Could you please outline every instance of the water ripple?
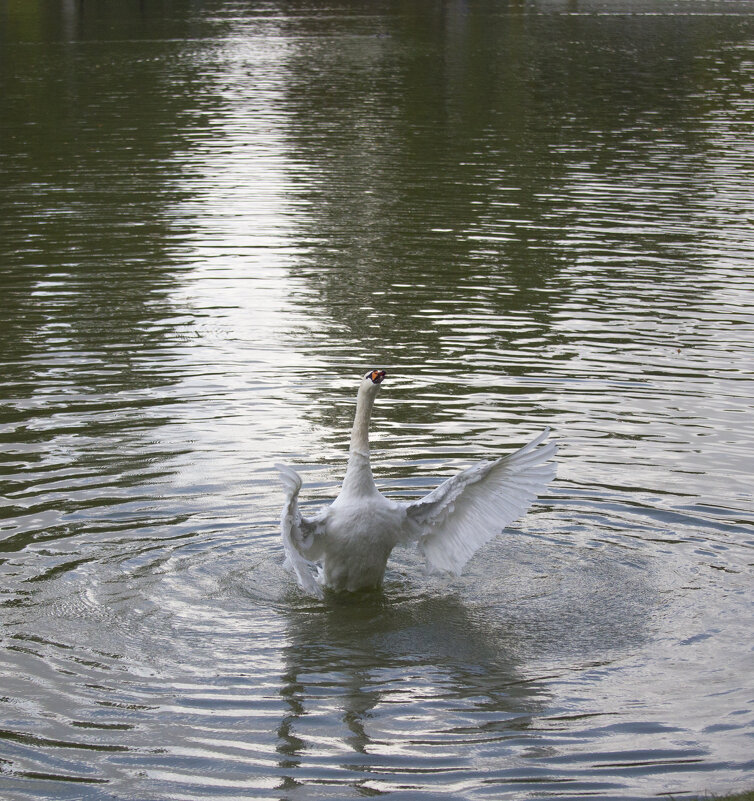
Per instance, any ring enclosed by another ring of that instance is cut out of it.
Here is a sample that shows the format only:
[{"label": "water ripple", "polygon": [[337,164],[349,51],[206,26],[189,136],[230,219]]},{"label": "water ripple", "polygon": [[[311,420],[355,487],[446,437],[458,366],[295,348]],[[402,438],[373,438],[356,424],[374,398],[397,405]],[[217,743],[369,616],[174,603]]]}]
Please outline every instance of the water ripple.
[{"label": "water ripple", "polygon": [[[188,8],[4,9],[2,158],[0,384],[0,674],[0,787],[7,798],[302,799],[387,794],[397,799],[642,798],[738,789],[752,776],[751,623],[754,282],[752,278],[752,3],[701,0],[661,9],[651,0],[624,7],[592,1],[512,9],[302,8],[223,3]],[[373,465],[379,485],[391,498],[415,499],[460,468],[519,446],[547,424],[560,444],[557,481],[548,495],[454,579],[426,575],[416,552],[395,552],[381,593],[320,601],[302,596],[282,563],[277,521],[282,495],[271,465],[287,459],[305,476],[305,512],[333,499],[342,476],[353,409],[353,377],[374,364],[389,370],[373,420]]]}]

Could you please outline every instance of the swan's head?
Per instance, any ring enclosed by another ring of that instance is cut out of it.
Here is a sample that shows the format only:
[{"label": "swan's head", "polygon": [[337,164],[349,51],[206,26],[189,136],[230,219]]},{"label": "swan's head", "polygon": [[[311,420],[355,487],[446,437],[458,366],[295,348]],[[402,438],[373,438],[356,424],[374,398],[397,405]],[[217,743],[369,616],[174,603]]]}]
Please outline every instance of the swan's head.
[{"label": "swan's head", "polygon": [[360,389],[364,391],[376,394],[379,389],[381,383],[386,376],[386,370],[373,369],[365,375]]},{"label": "swan's head", "polygon": [[382,370],[374,369],[367,373],[364,378],[370,381],[374,384],[379,385],[383,380],[386,376],[386,371]]}]

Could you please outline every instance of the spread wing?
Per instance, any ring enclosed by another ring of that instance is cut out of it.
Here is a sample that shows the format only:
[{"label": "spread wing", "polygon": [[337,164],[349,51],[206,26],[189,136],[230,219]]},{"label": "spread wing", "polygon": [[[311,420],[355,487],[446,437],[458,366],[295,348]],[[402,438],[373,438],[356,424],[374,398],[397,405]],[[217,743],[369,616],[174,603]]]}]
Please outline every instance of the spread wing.
[{"label": "spread wing", "polygon": [[301,515],[298,505],[298,494],[303,482],[297,472],[290,467],[282,464],[276,464],[275,467],[279,474],[285,490],[285,499],[281,516],[281,532],[287,563],[295,572],[299,586],[307,593],[319,598],[323,598],[323,591],[314,574],[317,568],[312,562],[321,556],[318,542],[319,522],[316,518],[309,520]]},{"label": "spread wing", "polygon": [[423,498],[407,504],[406,509],[409,530],[413,538],[418,538],[420,547],[430,568],[458,574],[476,550],[526,512],[531,504],[555,475],[556,467],[549,459],[555,454],[556,446],[553,442],[539,447],[550,433],[547,428],[543,433],[518,451],[491,462],[478,463],[447,480]]}]

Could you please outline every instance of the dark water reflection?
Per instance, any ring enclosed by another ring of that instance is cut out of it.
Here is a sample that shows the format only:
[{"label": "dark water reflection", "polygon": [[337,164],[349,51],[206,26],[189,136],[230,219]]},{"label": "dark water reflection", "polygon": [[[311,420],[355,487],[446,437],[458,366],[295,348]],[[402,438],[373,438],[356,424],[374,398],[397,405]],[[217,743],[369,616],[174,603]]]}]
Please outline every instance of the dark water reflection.
[{"label": "dark water reflection", "polygon": [[[287,667],[281,692],[290,708],[279,729],[281,766],[287,770],[288,789],[292,791],[308,771],[324,770],[334,755],[365,777],[356,785],[362,793],[413,788],[414,792],[451,790],[453,773],[470,770],[463,748],[494,745],[528,727],[533,713],[540,709],[537,696],[543,688],[519,675],[514,659],[471,614],[462,600],[451,597],[401,602],[393,597],[369,610],[369,600],[356,611],[352,606],[337,608],[325,617],[297,616],[289,621],[290,641],[284,652]],[[321,744],[314,754],[309,753],[312,740]]]},{"label": "dark water reflection", "polygon": [[[751,124],[754,6],[748,2],[334,3],[91,3],[86,1],[0,5],[0,443],[0,796],[10,799],[315,798],[641,798],[749,788],[752,774],[751,594],[754,317]],[[461,466],[512,447],[547,423],[560,439],[559,476],[551,494],[453,581],[426,577],[415,553],[396,553],[382,594],[320,603],[302,598],[282,568],[276,523],[281,496],[271,465],[284,458],[302,467],[308,506],[332,497],[340,480],[353,408],[354,375],[377,363],[389,372],[374,418],[374,467],[381,487],[396,497],[415,497]]]}]

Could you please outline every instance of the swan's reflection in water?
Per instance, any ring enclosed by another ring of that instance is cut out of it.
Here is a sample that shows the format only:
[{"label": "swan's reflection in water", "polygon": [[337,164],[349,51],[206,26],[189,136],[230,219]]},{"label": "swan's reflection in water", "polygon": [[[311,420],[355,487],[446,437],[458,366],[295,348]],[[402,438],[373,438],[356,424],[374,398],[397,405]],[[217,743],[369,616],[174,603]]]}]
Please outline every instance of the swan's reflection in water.
[{"label": "swan's reflection in water", "polygon": [[[609,551],[569,548],[558,542],[518,539],[493,544],[462,578],[449,582],[419,577],[413,562],[397,563],[383,593],[328,597],[324,603],[296,599],[279,609],[285,628],[279,695],[287,708],[278,725],[276,751],[288,798],[308,797],[314,786],[328,785],[328,798],[346,784],[350,793],[414,793],[432,788],[439,797],[468,797],[467,777],[484,775],[484,786],[516,795],[524,782],[559,793],[563,783],[574,782],[570,760],[579,749],[561,729],[571,715],[593,716],[594,710],[568,691],[575,675],[589,675],[605,696],[598,717],[606,716],[619,731],[633,732],[634,720],[622,720],[625,698],[636,689],[620,687],[621,666],[633,654],[640,658],[652,630],[647,626],[659,604],[653,579],[661,566],[634,553],[630,559],[617,559]],[[617,745],[634,759],[633,734]]]},{"label": "swan's reflection in water", "polygon": [[[494,742],[498,760],[501,752],[500,742],[525,727],[541,707],[543,690],[536,680],[527,680],[516,665],[516,632],[497,629],[482,611],[468,607],[458,595],[411,598],[395,597],[390,586],[386,592],[329,598],[325,607],[290,609],[287,614],[287,644],[282,655],[286,666],[279,691],[288,709],[277,730],[280,768],[291,771],[285,786],[289,788],[312,777],[312,770],[326,783],[327,768],[362,772],[372,791],[386,790],[420,780],[422,787],[430,774],[437,776],[460,770],[473,752],[475,760],[484,758],[485,743]],[[459,746],[476,742],[473,748]]]}]

